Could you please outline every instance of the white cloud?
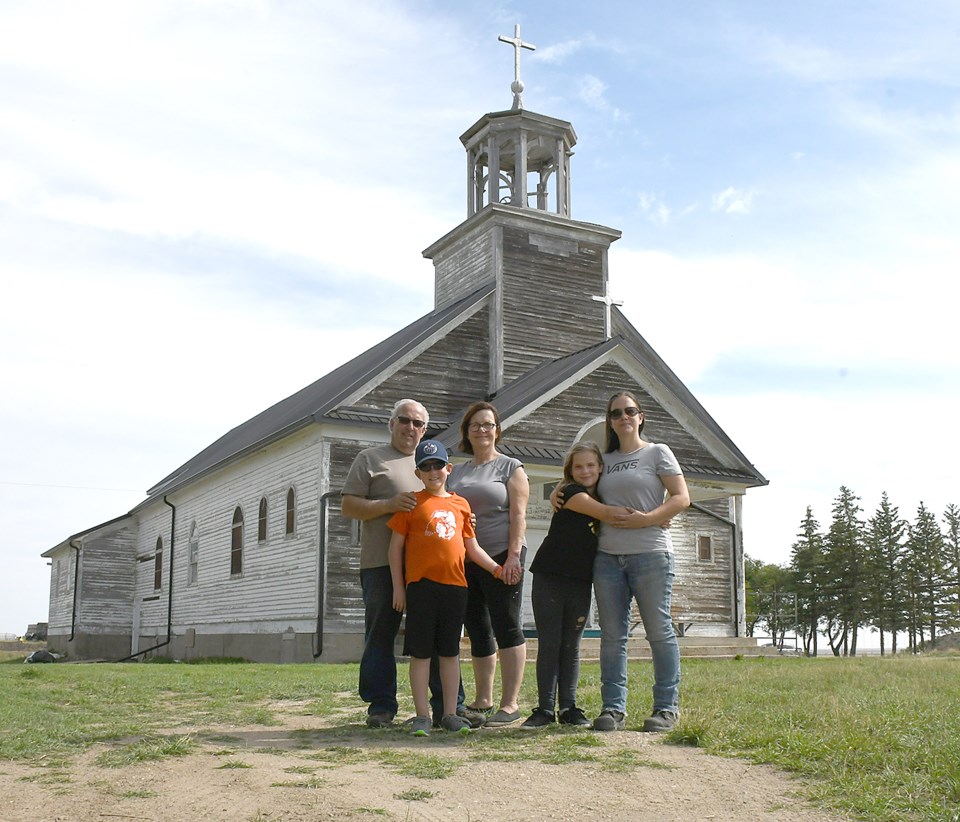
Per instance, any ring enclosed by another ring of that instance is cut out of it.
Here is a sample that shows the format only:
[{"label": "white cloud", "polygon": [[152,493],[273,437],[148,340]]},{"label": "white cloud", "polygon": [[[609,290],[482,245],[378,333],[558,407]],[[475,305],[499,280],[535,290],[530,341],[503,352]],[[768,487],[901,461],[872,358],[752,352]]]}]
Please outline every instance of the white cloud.
[{"label": "white cloud", "polygon": [[670,222],[671,214],[671,209],[654,194],[645,192],[641,192],[638,196],[638,203],[641,210],[647,217],[652,222],[657,225],[663,226]]},{"label": "white cloud", "polygon": [[577,95],[580,100],[590,107],[600,110],[606,110],[609,106],[604,96],[608,86],[598,78],[589,74],[580,76],[577,80]]},{"label": "white cloud", "polygon": [[728,187],[723,191],[712,196],[712,210],[730,214],[748,214],[751,210],[754,192],[752,191]]}]

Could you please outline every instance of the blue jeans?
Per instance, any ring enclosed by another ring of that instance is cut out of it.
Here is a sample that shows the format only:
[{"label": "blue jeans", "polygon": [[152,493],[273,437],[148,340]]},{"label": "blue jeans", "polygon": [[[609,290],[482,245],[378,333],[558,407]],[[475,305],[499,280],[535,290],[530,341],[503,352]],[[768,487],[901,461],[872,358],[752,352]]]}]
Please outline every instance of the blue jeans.
[{"label": "blue jeans", "polygon": [[[359,680],[359,695],[363,701],[369,703],[368,713],[384,712],[395,716],[398,710],[397,695],[397,668],[394,646],[401,622],[401,615],[393,607],[393,584],[389,566],[361,569],[360,578],[365,614],[364,648],[360,663]],[[442,714],[443,700],[439,672],[438,657],[431,658],[430,678],[431,704],[434,713]],[[457,704],[462,705],[464,701],[464,693],[461,679]]]},{"label": "blue jeans", "polygon": [[680,672],[679,647],[670,614],[672,585],[674,577],[674,558],[671,552],[655,552],[631,555],[615,555],[602,553],[597,554],[594,565],[594,585],[601,630],[601,693],[603,709],[610,709],[626,713],[627,691],[627,642],[629,633],[631,600],[635,597],[651,651],[654,671],[653,710],[678,711]]}]

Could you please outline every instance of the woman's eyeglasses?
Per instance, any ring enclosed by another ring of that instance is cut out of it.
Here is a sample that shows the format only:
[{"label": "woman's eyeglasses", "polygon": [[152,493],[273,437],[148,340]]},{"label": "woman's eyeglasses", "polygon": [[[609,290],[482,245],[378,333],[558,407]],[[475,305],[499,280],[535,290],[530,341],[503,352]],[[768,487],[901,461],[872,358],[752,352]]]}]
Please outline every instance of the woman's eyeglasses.
[{"label": "woman's eyeglasses", "polygon": [[611,409],[608,413],[609,418],[613,420],[618,420],[625,414],[630,417],[637,417],[641,412],[639,408],[634,406],[630,406],[623,409]]},{"label": "woman's eyeglasses", "polygon": [[469,424],[469,430],[473,432],[482,432],[487,433],[492,431],[497,427],[497,423],[491,422],[486,422],[476,423],[474,422]]},{"label": "woman's eyeglasses", "polygon": [[425,428],[425,423],[423,420],[412,418],[402,415],[397,415],[396,420],[403,425],[410,425],[419,430]]}]

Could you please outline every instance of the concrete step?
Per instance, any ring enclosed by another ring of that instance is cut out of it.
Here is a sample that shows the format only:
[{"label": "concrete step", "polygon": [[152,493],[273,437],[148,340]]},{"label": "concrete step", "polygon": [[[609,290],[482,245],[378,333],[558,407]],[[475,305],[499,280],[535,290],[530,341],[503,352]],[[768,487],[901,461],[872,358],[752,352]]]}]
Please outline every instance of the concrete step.
[{"label": "concrete step", "polygon": [[[760,646],[756,638],[746,637],[726,637],[686,636],[677,638],[682,659],[698,658],[731,659],[738,656],[745,657],[777,656],[777,650],[769,646]],[[580,652],[581,662],[599,662],[600,642],[599,637],[585,637],[581,641]],[[628,660],[642,660],[651,658],[650,647],[643,637],[631,637],[628,641]],[[536,659],[537,647],[537,638],[527,638],[527,660],[531,662]]]}]

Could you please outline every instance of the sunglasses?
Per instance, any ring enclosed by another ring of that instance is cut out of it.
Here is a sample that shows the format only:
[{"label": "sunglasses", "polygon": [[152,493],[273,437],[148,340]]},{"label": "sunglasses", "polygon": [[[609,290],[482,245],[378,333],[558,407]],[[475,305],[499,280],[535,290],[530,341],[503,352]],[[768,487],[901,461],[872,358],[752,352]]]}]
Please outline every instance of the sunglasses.
[{"label": "sunglasses", "polygon": [[421,463],[418,467],[420,471],[427,472],[432,472],[445,469],[447,463],[441,460],[429,460]]},{"label": "sunglasses", "polygon": [[396,420],[403,425],[410,425],[419,430],[425,428],[425,423],[423,420],[411,418],[403,415],[397,415]]},{"label": "sunglasses", "polygon": [[639,407],[631,406],[624,409],[611,409],[608,413],[609,418],[613,420],[619,420],[624,414],[629,417],[635,417],[641,414]]}]

